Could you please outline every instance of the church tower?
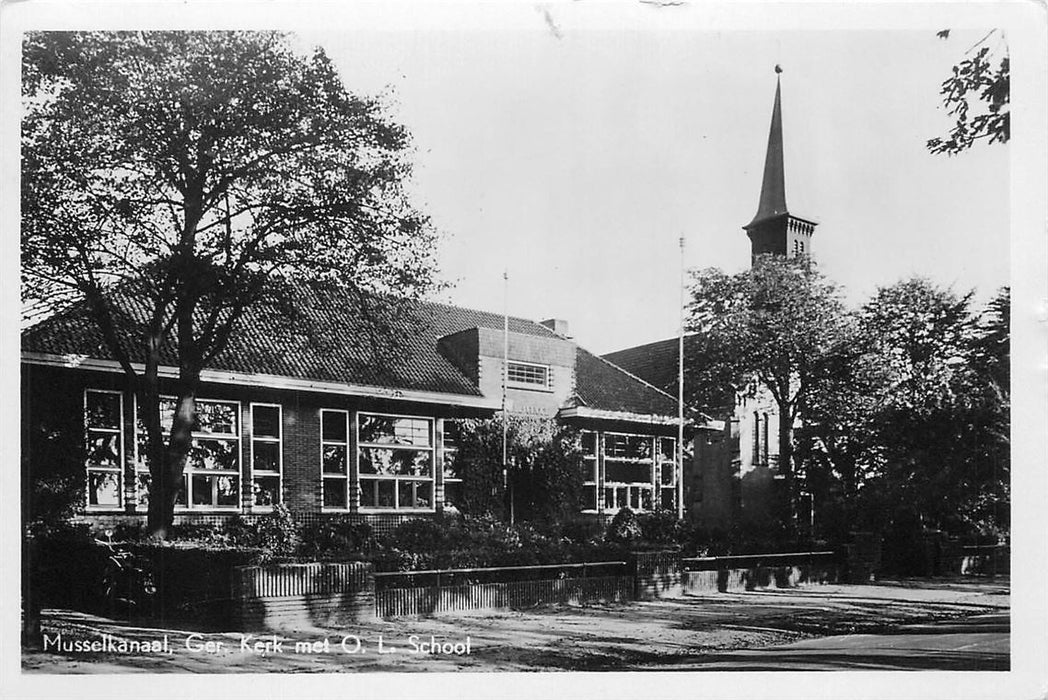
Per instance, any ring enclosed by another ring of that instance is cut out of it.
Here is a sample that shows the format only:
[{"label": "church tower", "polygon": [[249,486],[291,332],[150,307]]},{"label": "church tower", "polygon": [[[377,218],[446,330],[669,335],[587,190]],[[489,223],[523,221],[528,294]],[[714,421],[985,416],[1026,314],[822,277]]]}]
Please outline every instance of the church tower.
[{"label": "church tower", "polygon": [[800,255],[811,256],[811,242],[816,222],[793,215],[786,208],[781,106],[781,67],[776,65],[777,82],[769,137],[758,210],[752,221],[743,227],[751,241],[751,260],[762,254],[777,254],[791,258]]}]

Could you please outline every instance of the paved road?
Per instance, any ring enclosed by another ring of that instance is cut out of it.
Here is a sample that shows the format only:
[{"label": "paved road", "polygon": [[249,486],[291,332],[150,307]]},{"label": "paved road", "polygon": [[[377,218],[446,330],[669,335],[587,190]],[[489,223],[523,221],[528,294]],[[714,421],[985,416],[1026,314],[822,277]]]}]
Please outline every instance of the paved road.
[{"label": "paved road", "polygon": [[956,620],[900,626],[889,633],[842,635],[812,639],[754,650],[742,650],[714,655],[686,666],[692,670],[880,670],[1009,671],[1009,639],[1010,623],[1008,613],[995,613]]}]

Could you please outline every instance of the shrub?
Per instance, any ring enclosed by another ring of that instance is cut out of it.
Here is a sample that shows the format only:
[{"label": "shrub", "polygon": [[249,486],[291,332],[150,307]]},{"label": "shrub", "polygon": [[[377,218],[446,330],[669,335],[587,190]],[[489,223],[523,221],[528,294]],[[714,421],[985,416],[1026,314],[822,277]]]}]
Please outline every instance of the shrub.
[{"label": "shrub", "polygon": [[157,612],[162,622],[166,618],[192,621],[199,624],[218,628],[229,624],[232,608],[229,604],[230,586],[233,569],[239,566],[250,566],[266,563],[269,554],[260,548],[227,546],[220,543],[180,542],[144,542],[134,546],[132,550],[149,562],[157,590],[156,598]]},{"label": "shrub", "polygon": [[269,560],[289,557],[293,556],[299,545],[300,540],[297,524],[289,508],[283,504],[279,504],[273,507],[272,511],[258,521],[257,530],[258,545],[265,553],[265,558]]},{"label": "shrub", "polygon": [[572,517],[566,518],[554,524],[550,530],[566,540],[580,544],[589,543],[594,544],[602,541],[605,529],[603,523],[597,518],[576,514]]},{"label": "shrub", "polygon": [[79,474],[69,475],[34,476],[30,483],[30,490],[28,508],[30,518],[37,521],[53,522],[67,520],[84,510],[85,480],[82,469]]},{"label": "shrub", "polygon": [[63,607],[94,612],[98,611],[99,595],[98,586],[105,557],[95,542],[87,525],[62,522],[34,523],[26,532],[25,554],[27,558],[25,565],[28,569],[26,594],[28,607],[38,609],[45,607]]},{"label": "shrub", "polygon": [[222,526],[216,523],[191,521],[172,524],[168,534],[168,540],[175,541],[220,542],[225,542],[225,537],[222,531]]},{"label": "shrub", "polygon": [[[582,489],[582,453],[577,430],[560,425],[553,419],[511,415],[505,427],[508,434],[508,481],[516,517],[521,520],[549,521],[565,517],[577,511]],[[462,480],[462,510],[464,514],[475,517],[490,515],[506,519],[508,497],[503,475],[503,424],[501,419],[461,421],[459,443],[455,464],[456,473]]]},{"label": "shrub", "polygon": [[71,412],[58,407],[34,413],[34,419],[24,435],[22,471],[23,483],[29,485],[23,503],[25,521],[62,521],[83,512],[86,498],[85,442],[83,438],[83,411]]},{"label": "shrub", "polygon": [[617,512],[609,524],[605,535],[605,539],[610,542],[629,544],[640,539],[642,535],[641,529],[638,523],[636,515],[632,509],[624,507]]},{"label": "shrub", "polygon": [[358,558],[364,553],[369,552],[374,548],[375,540],[372,528],[367,522],[354,520],[347,516],[336,516],[317,519],[302,527],[299,555],[310,560],[325,559],[344,560]]},{"label": "shrub", "polygon": [[641,538],[647,543],[655,545],[679,545],[686,539],[687,529],[685,521],[678,519],[674,512],[661,510],[653,512],[644,513],[637,516],[637,522],[641,532]]},{"label": "shrub", "polygon": [[234,546],[253,547],[260,547],[258,526],[246,520],[239,513],[225,521],[222,526],[220,532],[221,537],[230,545]]},{"label": "shrub", "polygon": [[417,552],[431,552],[446,549],[452,542],[456,533],[451,532],[455,527],[452,521],[448,521],[425,518],[417,518],[402,522],[394,530],[389,539],[389,543],[392,547],[403,550]]},{"label": "shrub", "polygon": [[111,539],[118,542],[137,541],[143,538],[145,531],[145,523],[137,521],[122,522],[115,525],[112,529]]}]

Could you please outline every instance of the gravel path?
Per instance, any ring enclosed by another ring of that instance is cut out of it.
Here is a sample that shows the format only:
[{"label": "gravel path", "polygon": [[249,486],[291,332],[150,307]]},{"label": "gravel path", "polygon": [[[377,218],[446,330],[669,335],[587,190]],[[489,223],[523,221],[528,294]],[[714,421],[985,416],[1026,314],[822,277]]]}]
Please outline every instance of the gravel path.
[{"label": "gravel path", "polygon": [[[518,612],[479,613],[380,621],[343,629],[281,629],[275,636],[134,627],[71,611],[45,610],[42,628],[49,649],[23,648],[23,672],[53,674],[150,672],[155,673],[421,671],[565,671],[660,670],[699,668],[710,655],[736,650],[762,648],[835,635],[876,634],[907,624],[936,622],[1007,611],[1010,604],[1007,579],[962,581],[897,581],[868,586],[834,585],[688,597],[610,606],[554,607]],[[80,641],[81,648],[66,647]]]}]

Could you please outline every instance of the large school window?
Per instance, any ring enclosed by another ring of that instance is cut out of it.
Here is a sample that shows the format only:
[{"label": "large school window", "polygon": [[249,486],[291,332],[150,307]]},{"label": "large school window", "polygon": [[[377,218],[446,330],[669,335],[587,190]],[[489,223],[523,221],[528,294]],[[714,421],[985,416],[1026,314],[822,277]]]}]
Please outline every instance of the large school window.
[{"label": "large school window", "polygon": [[676,451],[677,439],[661,437],[658,440],[658,471],[659,493],[659,506],[665,510],[674,510],[676,506],[677,474],[677,456]]},{"label": "large school window", "polygon": [[652,445],[653,440],[652,436],[612,433],[606,433],[604,439],[604,492],[606,509],[619,509],[626,507],[636,510],[646,511],[654,509],[654,465]]},{"label": "large school window", "polygon": [[[583,431],[582,436],[583,510],[615,511],[627,507],[636,511],[650,511],[658,508],[671,510],[676,507],[677,470],[676,439],[646,435],[604,432],[600,437],[596,432]],[[602,503],[597,502],[598,492],[603,496]]]},{"label": "large school window", "polygon": [[86,448],[85,466],[87,473],[87,505],[89,509],[116,509],[122,506],[123,461],[123,397],[120,392],[88,389],[84,395],[85,432]]},{"label": "large school window", "polygon": [[461,434],[460,422],[453,420],[447,419],[442,421],[443,450],[442,459],[444,494],[444,504],[461,510],[463,506],[463,497],[462,476],[457,458]]},{"label": "large school window", "polygon": [[281,502],[282,484],[282,410],[280,405],[268,404],[251,404],[251,450],[252,502],[254,506],[270,507]]},{"label": "large school window", "polygon": [[[240,502],[240,406],[238,402],[196,399],[195,422],[192,429],[190,449],[175,503],[177,509],[224,510],[239,509]],[[136,483],[139,508],[147,508],[150,477],[146,460],[146,433],[139,405],[136,426]],[[164,440],[169,439],[177,402],[176,398],[164,396],[160,400],[160,417]]]},{"label": "large school window", "polygon": [[581,433],[582,461],[582,510],[596,510],[598,506],[597,502],[598,482],[597,437],[597,433],[590,431],[585,431]]},{"label": "large school window", "polygon": [[358,448],[357,459],[362,508],[406,510],[432,510],[434,506],[434,457],[433,420],[426,418],[361,413],[358,422]]},{"label": "large school window", "polygon": [[348,423],[349,413],[343,410],[324,409],[320,410],[321,429],[321,458],[322,502],[324,509],[348,509],[348,492],[349,476],[348,472],[349,436]]}]

